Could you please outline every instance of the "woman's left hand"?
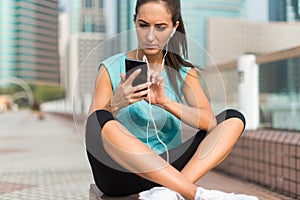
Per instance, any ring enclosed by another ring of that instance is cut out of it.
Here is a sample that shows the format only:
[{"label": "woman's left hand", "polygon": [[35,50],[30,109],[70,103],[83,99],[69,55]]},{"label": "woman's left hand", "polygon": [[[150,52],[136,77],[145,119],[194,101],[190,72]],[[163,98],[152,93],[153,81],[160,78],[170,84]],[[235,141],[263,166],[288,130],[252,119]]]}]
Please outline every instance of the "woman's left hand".
[{"label": "woman's left hand", "polygon": [[168,98],[165,95],[164,82],[164,78],[162,77],[156,77],[152,79],[152,83],[150,87],[150,91],[148,91],[148,95],[145,98],[146,101],[151,102],[151,104],[157,104],[162,105],[166,102]]}]

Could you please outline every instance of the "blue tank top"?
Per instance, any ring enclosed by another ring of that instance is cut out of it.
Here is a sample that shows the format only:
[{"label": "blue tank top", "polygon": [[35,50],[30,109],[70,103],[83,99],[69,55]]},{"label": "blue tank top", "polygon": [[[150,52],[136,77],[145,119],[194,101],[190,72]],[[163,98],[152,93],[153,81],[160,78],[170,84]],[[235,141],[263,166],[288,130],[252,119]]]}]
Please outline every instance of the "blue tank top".
[{"label": "blue tank top", "polygon": [[[149,147],[154,151],[159,154],[163,153],[167,150],[159,140],[160,139],[167,146],[168,150],[178,146],[182,143],[182,136],[181,121],[175,116],[156,105],[152,105],[152,113],[156,127],[159,139],[157,137],[154,124],[149,116],[149,103],[143,99],[142,101],[135,103],[121,109],[117,116],[117,120],[121,122],[129,131],[146,144],[148,143]],[[105,66],[109,74],[111,82],[113,89],[114,94],[121,80],[120,75],[121,73],[125,74],[125,60],[127,57],[125,53],[120,53],[108,58],[101,63]],[[164,70],[161,76],[164,76],[165,93],[172,101],[180,102],[179,98],[176,94],[173,86],[171,81],[168,77],[166,71]],[[180,70],[180,75],[184,81],[190,68],[188,67],[182,67]],[[179,94],[182,96],[182,92],[183,81],[177,81]]]}]

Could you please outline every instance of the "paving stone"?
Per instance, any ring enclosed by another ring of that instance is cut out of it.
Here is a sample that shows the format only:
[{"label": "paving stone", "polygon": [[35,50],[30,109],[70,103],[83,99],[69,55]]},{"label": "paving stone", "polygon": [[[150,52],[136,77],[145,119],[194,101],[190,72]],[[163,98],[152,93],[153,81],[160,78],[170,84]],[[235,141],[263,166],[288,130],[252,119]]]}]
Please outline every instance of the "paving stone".
[{"label": "paving stone", "polygon": [[136,200],[138,199],[138,195],[136,194],[137,195],[132,195],[124,197],[111,197],[104,195],[103,194],[98,188],[95,184],[90,184],[89,196],[89,200]]}]

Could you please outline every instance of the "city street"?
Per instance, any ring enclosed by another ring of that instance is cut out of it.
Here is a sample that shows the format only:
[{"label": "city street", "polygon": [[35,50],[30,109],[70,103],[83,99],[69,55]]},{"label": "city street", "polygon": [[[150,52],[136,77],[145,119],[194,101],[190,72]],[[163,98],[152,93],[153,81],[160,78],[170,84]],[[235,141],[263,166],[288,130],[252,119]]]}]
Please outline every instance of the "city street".
[{"label": "city street", "polygon": [[[81,137],[79,137],[76,131],[73,119],[69,116],[46,114],[44,119],[40,120],[29,111],[25,111],[0,113],[0,196],[1,200],[15,199],[20,200],[24,199],[29,200],[39,199],[56,200],[64,199],[81,200],[88,200],[90,183],[93,183],[92,175],[89,166],[85,153],[85,149]],[[198,185],[208,188],[218,189],[223,191],[255,195],[262,199],[272,200],[291,199],[277,194],[253,184],[216,172],[211,172],[198,182]],[[112,199],[106,197],[102,199]]]}]

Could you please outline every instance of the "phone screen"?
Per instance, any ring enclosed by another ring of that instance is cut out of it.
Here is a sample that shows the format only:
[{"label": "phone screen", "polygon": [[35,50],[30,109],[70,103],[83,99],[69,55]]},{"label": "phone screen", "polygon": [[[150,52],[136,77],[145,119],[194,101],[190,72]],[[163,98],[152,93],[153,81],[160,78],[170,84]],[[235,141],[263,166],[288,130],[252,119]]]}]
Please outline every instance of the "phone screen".
[{"label": "phone screen", "polygon": [[142,61],[129,59],[127,59],[125,60],[126,68],[126,79],[135,71],[138,69],[141,69],[141,73],[133,80],[132,85],[132,86],[136,86],[147,82],[147,72],[148,66],[147,68],[147,63]]}]

